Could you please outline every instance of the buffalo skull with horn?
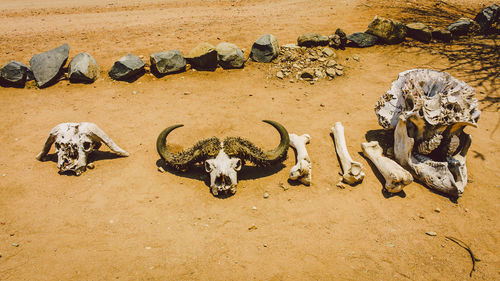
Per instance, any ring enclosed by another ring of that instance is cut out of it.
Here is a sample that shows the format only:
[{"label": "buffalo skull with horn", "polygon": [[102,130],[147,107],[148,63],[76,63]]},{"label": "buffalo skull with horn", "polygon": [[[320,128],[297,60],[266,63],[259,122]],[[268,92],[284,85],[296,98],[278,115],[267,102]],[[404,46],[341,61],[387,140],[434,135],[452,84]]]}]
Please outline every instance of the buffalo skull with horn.
[{"label": "buffalo skull with horn", "polygon": [[47,154],[54,142],[58,159],[57,166],[61,172],[72,171],[78,176],[88,168],[93,168],[93,164],[87,164],[87,157],[93,150],[98,150],[102,142],[106,144],[111,150],[121,156],[129,156],[129,153],[121,148],[103,131],[95,123],[84,122],[80,123],[62,123],[56,126],[51,130],[42,150],[35,158],[42,161]]},{"label": "buffalo skull with horn", "polygon": [[157,139],[157,151],[167,166],[179,171],[183,171],[197,163],[204,162],[205,171],[210,174],[210,188],[213,195],[216,196],[221,192],[233,194],[236,192],[237,184],[237,172],[241,170],[245,160],[249,161],[260,167],[265,167],[282,162],[286,159],[290,141],[288,132],[282,125],[276,122],[267,120],[263,120],[263,122],[270,124],[279,132],[281,140],[279,144],[274,150],[264,151],[247,140],[237,137],[228,137],[221,142],[218,138],[214,137],[199,141],[193,147],[178,153],[173,153],[168,150],[166,144],[166,138],[171,131],[184,125],[177,125],[171,126],[162,131]]}]

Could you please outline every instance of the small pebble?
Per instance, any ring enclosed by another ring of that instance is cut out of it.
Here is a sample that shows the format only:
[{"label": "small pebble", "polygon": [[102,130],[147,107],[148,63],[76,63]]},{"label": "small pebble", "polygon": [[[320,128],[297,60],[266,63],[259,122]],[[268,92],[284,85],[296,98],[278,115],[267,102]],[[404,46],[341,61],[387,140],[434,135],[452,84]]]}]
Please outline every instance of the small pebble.
[{"label": "small pebble", "polygon": [[163,167],[159,166],[158,169],[159,172],[164,173],[165,171]]},{"label": "small pebble", "polygon": [[257,208],[258,207],[254,206],[253,205],[252,210],[257,210]]},{"label": "small pebble", "polygon": [[146,246],[145,248],[146,250],[150,250],[152,248],[150,246]]},{"label": "small pebble", "polygon": [[251,226],[247,229],[250,231],[256,230],[258,228],[254,225]]},{"label": "small pebble", "polygon": [[15,247],[19,247],[19,244],[15,243],[10,244]]},{"label": "small pebble", "polygon": [[353,55],[353,58],[355,61],[359,61],[359,56],[357,55]]},{"label": "small pebble", "polygon": [[325,104],[321,103],[320,105],[321,107],[325,107]]},{"label": "small pebble", "polygon": [[3,177],[7,176],[5,175],[7,174],[2,174]]},{"label": "small pebble", "polygon": [[283,72],[279,71],[278,71],[276,75],[279,79],[283,79],[284,77],[284,76]]},{"label": "small pebble", "polygon": [[268,247],[268,245],[267,244],[263,244],[264,247]]},{"label": "small pebble", "polygon": [[469,212],[469,209],[467,208],[463,209],[466,211],[464,212]]},{"label": "small pebble", "polygon": [[190,95],[192,93],[188,92],[184,92],[184,95]]},{"label": "small pebble", "polygon": [[132,95],[136,95],[137,93],[137,91],[132,91]]},{"label": "small pebble", "polygon": [[338,182],[336,185],[337,187],[341,189],[345,189],[346,187],[345,186],[342,182]]},{"label": "small pebble", "polygon": [[441,212],[440,208],[436,208],[434,211],[434,212],[439,213]]},{"label": "small pebble", "polygon": [[432,236],[436,236],[437,234],[437,233],[433,231],[430,231],[426,232],[427,235]]},{"label": "small pebble", "polygon": [[425,216],[421,214],[418,214],[418,217],[421,219],[425,219]]},{"label": "small pebble", "polygon": [[263,196],[266,200],[269,196],[269,195],[266,191]]}]

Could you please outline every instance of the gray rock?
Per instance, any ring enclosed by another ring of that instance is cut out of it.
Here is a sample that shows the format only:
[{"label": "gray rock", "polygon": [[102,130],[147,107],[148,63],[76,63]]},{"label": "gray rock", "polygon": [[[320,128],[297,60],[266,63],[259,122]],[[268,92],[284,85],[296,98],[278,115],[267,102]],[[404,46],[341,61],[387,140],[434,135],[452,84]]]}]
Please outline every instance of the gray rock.
[{"label": "gray rock", "polygon": [[254,61],[258,62],[262,62],[266,63],[271,61],[278,56],[279,52],[279,46],[277,38],[271,34],[265,34],[255,41],[252,47],[251,51],[250,56]]},{"label": "gray rock", "polygon": [[466,35],[470,32],[472,27],[473,27],[473,23],[472,20],[466,18],[462,18],[457,21],[456,22],[451,24],[447,27],[448,31],[450,31],[453,36],[459,36]]},{"label": "gray rock", "polygon": [[398,44],[405,40],[406,34],[406,30],[405,26],[401,23],[397,21],[390,19],[376,16],[369,25],[365,33],[371,34],[377,36],[383,43],[390,44]]},{"label": "gray rock", "polygon": [[186,61],[178,50],[168,50],[170,51],[160,52],[154,53],[150,55],[151,71],[161,75],[172,73],[180,72],[185,70],[186,66]]},{"label": "gray rock", "polygon": [[20,62],[16,61],[12,61],[4,65],[0,70],[0,84],[7,86],[24,87],[25,83],[32,75],[30,68],[24,64]]},{"label": "gray rock", "polygon": [[299,46],[295,44],[291,43],[292,44],[286,44],[281,46],[282,50],[283,49],[293,50],[300,49],[300,46]]},{"label": "gray rock", "polygon": [[326,56],[328,57],[332,57],[333,55],[334,59],[336,57],[335,53],[331,48],[327,47],[326,47],[322,49],[322,53]]},{"label": "gray rock", "polygon": [[495,22],[500,22],[500,7],[496,4],[494,4],[482,10],[482,11],[478,13],[474,19],[474,21],[478,23],[479,25],[479,29],[481,33],[488,31]]},{"label": "gray rock", "polygon": [[451,32],[446,29],[433,29],[431,33],[432,33],[432,38],[443,42],[449,42],[452,40],[452,36]]},{"label": "gray rock", "polygon": [[351,41],[354,46],[363,48],[366,47],[370,47],[376,44],[379,38],[375,36],[367,33],[361,32],[357,32],[347,36],[347,40]]},{"label": "gray rock", "polygon": [[432,37],[432,33],[430,29],[425,24],[421,23],[410,23],[406,25],[407,31],[407,36],[414,39],[425,43],[429,43],[430,42]]},{"label": "gray rock", "polygon": [[100,73],[100,69],[96,61],[90,54],[86,53],[80,53],[73,58],[70,63],[68,70],[69,78],[71,82],[78,82],[91,83],[95,81],[99,77]]},{"label": "gray rock", "polygon": [[329,38],[326,36],[316,33],[306,33],[301,35],[300,35],[297,40],[299,46],[311,47],[316,46],[325,46],[329,44]]},{"label": "gray rock", "polygon": [[48,86],[56,82],[59,77],[63,74],[63,67],[66,63],[68,58],[70,48],[66,43],[56,48],[43,53],[34,55],[30,60],[30,66],[37,84],[40,88]]},{"label": "gray rock", "polygon": [[194,48],[190,51],[186,57],[186,59],[191,65],[194,69],[199,70],[205,70],[212,71],[216,69],[218,65],[218,61],[217,52],[214,46],[208,43],[204,42],[199,44]]},{"label": "gray rock", "polygon": [[111,69],[108,73],[111,78],[115,80],[129,80],[133,79],[144,72],[144,68],[145,64],[140,58],[132,54],[128,54],[116,61]]},{"label": "gray rock", "polygon": [[225,69],[236,68],[242,68],[245,62],[245,58],[243,52],[235,44],[224,42],[217,44],[215,49],[218,57],[219,65]]}]

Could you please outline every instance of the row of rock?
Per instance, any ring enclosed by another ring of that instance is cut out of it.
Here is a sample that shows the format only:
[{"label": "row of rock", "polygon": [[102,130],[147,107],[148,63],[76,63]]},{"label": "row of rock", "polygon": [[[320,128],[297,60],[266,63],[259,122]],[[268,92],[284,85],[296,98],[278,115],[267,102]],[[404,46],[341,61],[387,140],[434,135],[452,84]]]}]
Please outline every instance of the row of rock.
[{"label": "row of rock", "polygon": [[[185,71],[188,62],[195,70],[214,70],[219,66],[225,69],[236,68],[242,68],[246,60],[243,51],[234,44],[223,42],[215,47],[208,43],[201,43],[189,52],[185,58],[178,50],[171,50],[163,52],[158,52],[150,55],[151,72],[158,76]],[[70,48],[66,43],[56,48],[33,56],[30,61],[30,67],[18,61],[12,61],[3,66],[0,70],[0,84],[3,86],[24,87],[27,81],[35,80],[39,88],[47,87],[59,81],[66,71],[65,67],[68,57]],[[95,59],[89,53],[82,53],[75,56],[69,64],[67,71],[70,82],[81,83],[92,83],[100,76],[100,69]],[[145,73],[145,62],[140,58],[132,54],[128,54],[115,62],[108,74],[113,80],[132,80]],[[277,57],[279,53],[279,46],[276,37],[270,34],[262,35],[253,45],[250,58],[258,62],[269,62]]]},{"label": "row of rock", "polygon": [[417,22],[405,24],[391,19],[376,16],[371,22],[365,32],[357,32],[347,36],[350,44],[357,47],[370,47],[377,43],[390,44],[398,44],[405,40],[406,36],[423,42],[428,43],[433,39],[438,41],[449,42],[454,38],[472,33],[486,33],[496,24],[500,24],[500,9],[498,5],[494,4],[479,12],[474,20],[467,18],[462,18],[451,24],[446,28],[431,28],[422,23]]}]

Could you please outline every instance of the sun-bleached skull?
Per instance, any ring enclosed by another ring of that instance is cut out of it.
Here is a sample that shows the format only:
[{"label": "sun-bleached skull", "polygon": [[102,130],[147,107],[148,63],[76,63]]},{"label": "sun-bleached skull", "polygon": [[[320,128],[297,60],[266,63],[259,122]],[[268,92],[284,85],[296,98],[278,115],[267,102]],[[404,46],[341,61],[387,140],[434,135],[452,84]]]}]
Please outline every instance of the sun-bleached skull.
[{"label": "sun-bleached skull", "polygon": [[267,151],[263,151],[259,148],[247,140],[237,137],[227,137],[221,142],[218,138],[214,137],[197,142],[193,147],[178,153],[172,153],[167,148],[166,138],[171,131],[184,125],[177,125],[171,126],[162,131],[157,139],[157,151],[167,166],[179,171],[184,171],[198,163],[203,163],[206,171],[210,176],[210,187],[212,194],[216,196],[222,193],[226,193],[235,194],[237,186],[237,174],[241,169],[245,160],[249,161],[260,167],[266,167],[286,160],[290,140],[287,130],[280,124],[273,121],[265,120],[263,121],[273,126],[279,133],[281,138],[280,143],[274,150]]},{"label": "sun-bleached skull", "polygon": [[78,175],[85,171],[87,167],[92,168],[94,164],[88,164],[88,155],[95,150],[99,149],[102,141],[114,152],[121,156],[129,156],[128,152],[122,149],[117,145],[94,123],[83,122],[81,123],[62,123],[54,127],[51,131],[42,150],[36,157],[40,161],[47,155],[53,143],[56,149],[57,159],[57,166],[61,173],[71,171]]},{"label": "sun-bleached skull", "polygon": [[429,187],[454,197],[460,197],[467,183],[466,155],[471,143],[471,137],[463,131],[466,126],[472,126],[477,127],[477,122],[480,116],[477,100],[474,98],[475,90],[464,82],[456,79],[447,73],[428,69],[415,69],[400,73],[398,79],[393,82],[391,89],[382,96],[375,107],[375,111],[378,117],[379,124],[385,128],[394,128],[394,155],[399,164],[411,171],[415,178],[419,180]]}]

